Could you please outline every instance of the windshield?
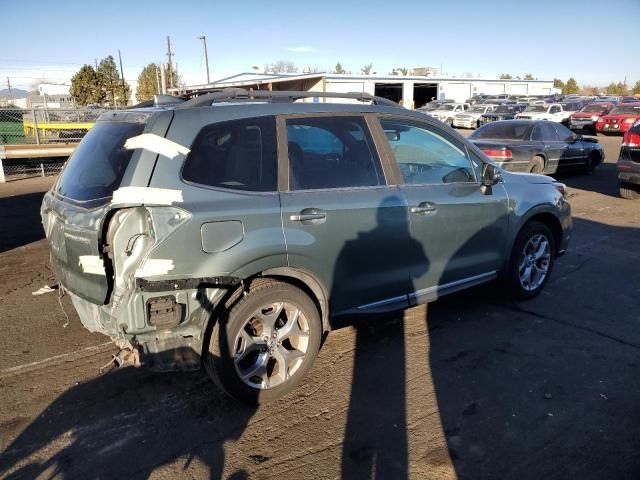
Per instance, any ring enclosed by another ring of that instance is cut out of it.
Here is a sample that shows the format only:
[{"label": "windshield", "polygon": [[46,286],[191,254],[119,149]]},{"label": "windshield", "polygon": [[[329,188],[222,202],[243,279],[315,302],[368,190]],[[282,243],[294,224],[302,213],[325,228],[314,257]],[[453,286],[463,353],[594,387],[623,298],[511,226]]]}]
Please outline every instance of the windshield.
[{"label": "windshield", "polygon": [[547,111],[547,107],[543,105],[531,105],[525,109],[525,112],[545,112]]},{"label": "windshield", "polygon": [[528,132],[530,127],[530,123],[522,122],[505,121],[503,122],[497,122],[486,124],[474,132],[469,138],[477,140],[486,139],[505,139],[524,140],[525,136]]},{"label": "windshield", "polygon": [[510,113],[514,112],[515,108],[514,107],[506,106],[500,106],[494,111],[497,113]]},{"label": "windshield", "polygon": [[584,107],[581,111],[581,112],[588,113],[601,113],[605,111],[607,107],[603,105],[589,105]]},{"label": "windshield", "polygon": [[438,110],[449,111],[453,110],[454,109],[454,105],[450,104],[444,104],[439,107]]},{"label": "windshield", "polygon": [[487,108],[481,107],[470,107],[472,108],[468,109],[468,112],[479,113],[484,113],[486,109]]},{"label": "windshield", "polygon": [[57,192],[66,197],[80,201],[84,201],[111,197],[114,191],[119,186],[134,150],[124,150],[124,143],[129,138],[141,134],[145,125],[141,123],[109,122],[98,122],[87,134],[82,140],[68,161],[57,187]]},{"label": "windshield", "polygon": [[610,113],[610,115],[623,115],[627,114],[634,115],[640,115],[640,105],[636,106],[622,106],[614,108]]}]

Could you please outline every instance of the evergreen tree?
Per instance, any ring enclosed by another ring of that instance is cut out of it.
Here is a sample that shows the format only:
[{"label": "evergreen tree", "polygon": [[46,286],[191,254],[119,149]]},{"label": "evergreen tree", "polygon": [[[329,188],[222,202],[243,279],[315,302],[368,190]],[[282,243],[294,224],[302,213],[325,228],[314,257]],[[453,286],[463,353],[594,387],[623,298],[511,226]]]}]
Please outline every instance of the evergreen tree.
[{"label": "evergreen tree", "polygon": [[97,71],[98,82],[104,95],[105,102],[111,107],[126,106],[130,95],[130,88],[126,82],[123,82],[113,57],[110,55],[100,61]]},{"label": "evergreen tree", "polygon": [[97,73],[91,65],[83,65],[80,69],[71,79],[70,93],[73,97],[76,103],[81,106],[85,106],[91,104],[98,104],[102,102],[102,94],[99,83]]},{"label": "evergreen tree", "polygon": [[138,77],[136,92],[136,99],[140,102],[153,99],[153,96],[160,93],[158,90],[158,85],[159,67],[155,63],[151,63],[144,67]]},{"label": "evergreen tree", "polygon": [[566,95],[571,94],[576,94],[579,92],[579,88],[577,83],[575,79],[573,78],[569,78],[562,91],[562,93]]}]

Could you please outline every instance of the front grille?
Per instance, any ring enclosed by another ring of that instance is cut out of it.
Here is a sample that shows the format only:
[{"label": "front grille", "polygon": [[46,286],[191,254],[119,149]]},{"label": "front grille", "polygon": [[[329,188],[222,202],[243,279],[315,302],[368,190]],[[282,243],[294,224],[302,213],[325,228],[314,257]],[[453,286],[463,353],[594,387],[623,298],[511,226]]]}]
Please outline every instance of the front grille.
[{"label": "front grille", "polygon": [[529,120],[533,117],[529,116],[519,116],[518,119],[525,119]]}]

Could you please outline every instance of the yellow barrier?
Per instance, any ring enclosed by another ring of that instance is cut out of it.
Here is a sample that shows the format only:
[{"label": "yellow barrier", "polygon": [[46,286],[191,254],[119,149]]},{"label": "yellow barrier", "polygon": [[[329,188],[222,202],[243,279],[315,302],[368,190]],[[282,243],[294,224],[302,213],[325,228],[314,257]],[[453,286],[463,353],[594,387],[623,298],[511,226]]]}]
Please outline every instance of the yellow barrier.
[{"label": "yellow barrier", "polygon": [[[45,136],[47,130],[89,130],[96,124],[93,122],[75,123],[57,122],[37,122],[37,129]],[[36,122],[24,121],[23,124],[25,135],[30,135],[35,134],[36,126]]]}]

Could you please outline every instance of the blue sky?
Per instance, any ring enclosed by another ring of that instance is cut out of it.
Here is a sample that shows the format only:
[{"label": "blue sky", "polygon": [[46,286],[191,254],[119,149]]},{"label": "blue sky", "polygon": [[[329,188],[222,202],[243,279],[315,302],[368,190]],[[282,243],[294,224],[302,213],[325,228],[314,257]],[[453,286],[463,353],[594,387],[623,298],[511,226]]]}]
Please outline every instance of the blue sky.
[{"label": "blue sky", "polygon": [[603,85],[626,78],[629,85],[640,79],[640,0],[564,0],[527,2],[498,0],[384,1],[349,2],[325,0],[320,9],[315,2],[294,1],[217,3],[182,0],[177,2],[119,0],[48,2],[33,0],[21,2],[3,0],[0,9],[3,19],[0,31],[0,87],[9,75],[14,86],[25,87],[42,77],[60,81],[67,80],[80,66],[121,50],[126,79],[134,80],[146,63],[166,60],[166,35],[170,35],[179,69],[187,85],[206,81],[200,35],[207,35],[211,76],[215,79],[283,59],[295,62],[301,69],[306,66],[332,70],[338,60],[347,69],[357,73],[363,65],[372,62],[377,73],[386,74],[395,67],[442,66],[445,73],[458,76],[466,72],[489,78],[508,72],[515,76],[530,73],[541,79],[574,77],[581,84]]}]

